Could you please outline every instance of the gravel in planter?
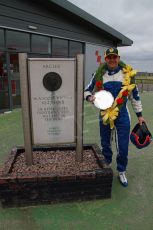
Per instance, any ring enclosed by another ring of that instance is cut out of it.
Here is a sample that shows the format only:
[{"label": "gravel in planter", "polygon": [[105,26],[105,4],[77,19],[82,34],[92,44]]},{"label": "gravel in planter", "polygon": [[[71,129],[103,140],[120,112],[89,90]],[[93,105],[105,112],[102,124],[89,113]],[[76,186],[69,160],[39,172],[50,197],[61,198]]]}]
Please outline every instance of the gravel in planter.
[{"label": "gravel in planter", "polygon": [[94,154],[92,150],[84,150],[83,153],[83,162],[80,163],[75,161],[75,151],[71,150],[63,150],[65,151],[59,150],[55,150],[57,151],[45,151],[47,152],[39,151],[34,151],[33,154],[33,160],[34,164],[31,166],[27,166],[26,163],[25,159],[24,152],[19,155],[16,159],[13,165],[13,167],[11,173],[22,173],[20,174],[34,173],[41,174],[45,173],[56,175],[74,175],[78,174],[82,172],[95,170],[101,169],[97,162],[97,161]]}]

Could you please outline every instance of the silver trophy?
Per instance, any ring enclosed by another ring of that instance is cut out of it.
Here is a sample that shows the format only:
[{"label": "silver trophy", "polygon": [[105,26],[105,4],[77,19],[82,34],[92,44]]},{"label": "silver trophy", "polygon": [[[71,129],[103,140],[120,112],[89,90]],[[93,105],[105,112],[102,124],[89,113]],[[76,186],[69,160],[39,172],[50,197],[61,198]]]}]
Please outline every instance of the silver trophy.
[{"label": "silver trophy", "polygon": [[105,90],[101,90],[101,91],[95,93],[94,96],[95,97],[94,104],[96,107],[102,110],[105,110],[111,107],[114,101],[114,99],[113,95],[109,92]]}]

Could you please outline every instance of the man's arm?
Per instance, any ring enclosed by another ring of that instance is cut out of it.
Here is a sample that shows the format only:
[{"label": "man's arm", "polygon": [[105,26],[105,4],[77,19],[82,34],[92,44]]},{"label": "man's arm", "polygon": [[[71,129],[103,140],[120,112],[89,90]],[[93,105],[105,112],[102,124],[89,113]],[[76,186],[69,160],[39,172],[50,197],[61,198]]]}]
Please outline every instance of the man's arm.
[{"label": "man's arm", "polygon": [[142,109],[143,111],[142,106],[142,105],[139,94],[138,89],[138,87],[136,86],[131,93],[129,97],[130,100],[132,105],[133,109],[135,112],[138,118],[138,120],[140,124],[141,126],[144,121],[145,121],[142,115]]},{"label": "man's arm", "polygon": [[93,102],[94,100],[94,98],[93,93],[92,95],[95,85],[96,81],[95,78],[95,74],[94,74],[88,85],[86,87],[84,93],[84,99],[90,102]]}]

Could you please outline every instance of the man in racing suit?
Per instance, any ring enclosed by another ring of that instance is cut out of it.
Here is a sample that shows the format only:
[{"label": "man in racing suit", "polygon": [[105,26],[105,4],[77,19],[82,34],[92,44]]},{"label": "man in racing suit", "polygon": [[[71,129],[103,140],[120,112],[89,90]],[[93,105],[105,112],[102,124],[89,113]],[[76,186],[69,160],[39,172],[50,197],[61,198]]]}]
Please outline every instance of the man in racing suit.
[{"label": "man in racing suit", "polygon": [[[116,160],[117,164],[117,169],[119,173],[118,176],[121,183],[125,188],[129,184],[125,173],[128,161],[128,147],[129,143],[130,125],[130,118],[128,110],[126,106],[127,99],[126,101],[122,106],[122,107],[116,120],[115,121],[115,125],[117,137],[117,147],[118,151]],[[110,48],[105,51],[105,60],[106,70],[103,76],[103,89],[110,92],[115,99],[117,97],[121,89],[124,75],[123,72],[123,68],[119,65],[120,61],[120,57],[117,48]],[[104,157],[105,164],[110,165],[112,161],[111,137],[111,131],[110,124],[104,124],[101,114],[99,117],[100,133],[101,143],[102,149],[102,153]],[[139,95],[137,86],[132,91],[128,97],[131,100],[132,106],[138,118],[140,126],[144,120],[142,116],[142,106]],[[92,103],[95,98],[93,94],[96,82],[96,74],[94,74],[89,84],[85,89],[84,95],[86,100]]]}]

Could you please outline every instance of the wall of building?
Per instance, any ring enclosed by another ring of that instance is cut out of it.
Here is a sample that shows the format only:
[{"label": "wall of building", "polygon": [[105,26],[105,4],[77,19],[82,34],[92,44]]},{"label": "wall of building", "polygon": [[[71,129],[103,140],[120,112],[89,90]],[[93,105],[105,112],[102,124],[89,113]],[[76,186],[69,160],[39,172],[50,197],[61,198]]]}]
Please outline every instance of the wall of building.
[{"label": "wall of building", "polygon": [[110,38],[103,33],[99,31],[95,28],[82,20],[78,17],[73,15],[68,14],[65,10],[61,11],[61,9],[54,5],[48,4],[50,5],[43,4],[38,1],[33,1],[25,0],[27,1],[15,0],[0,0],[0,26],[17,28],[24,30],[29,30],[29,25],[37,27],[36,32],[48,34],[56,36],[68,38],[100,44],[106,44],[111,46],[113,42]]},{"label": "wall of building", "polygon": [[[75,57],[77,53],[85,53],[85,86],[95,71],[100,63],[104,61],[103,58],[104,49],[110,46],[116,46],[116,42],[104,32],[100,31],[89,23],[58,6],[57,6],[50,1],[34,0],[0,0],[0,38],[1,36],[0,45],[0,108],[5,110],[14,108],[20,106],[20,79],[18,55],[19,52],[24,52],[28,53],[29,57]],[[34,26],[33,30],[28,26]]]},{"label": "wall of building", "polygon": [[85,60],[85,86],[87,85],[92,77],[93,73],[95,73],[95,72],[97,69],[99,65],[100,64],[104,62],[104,51],[109,47],[107,46],[101,46],[89,43],[86,43],[85,50],[86,55]]}]

